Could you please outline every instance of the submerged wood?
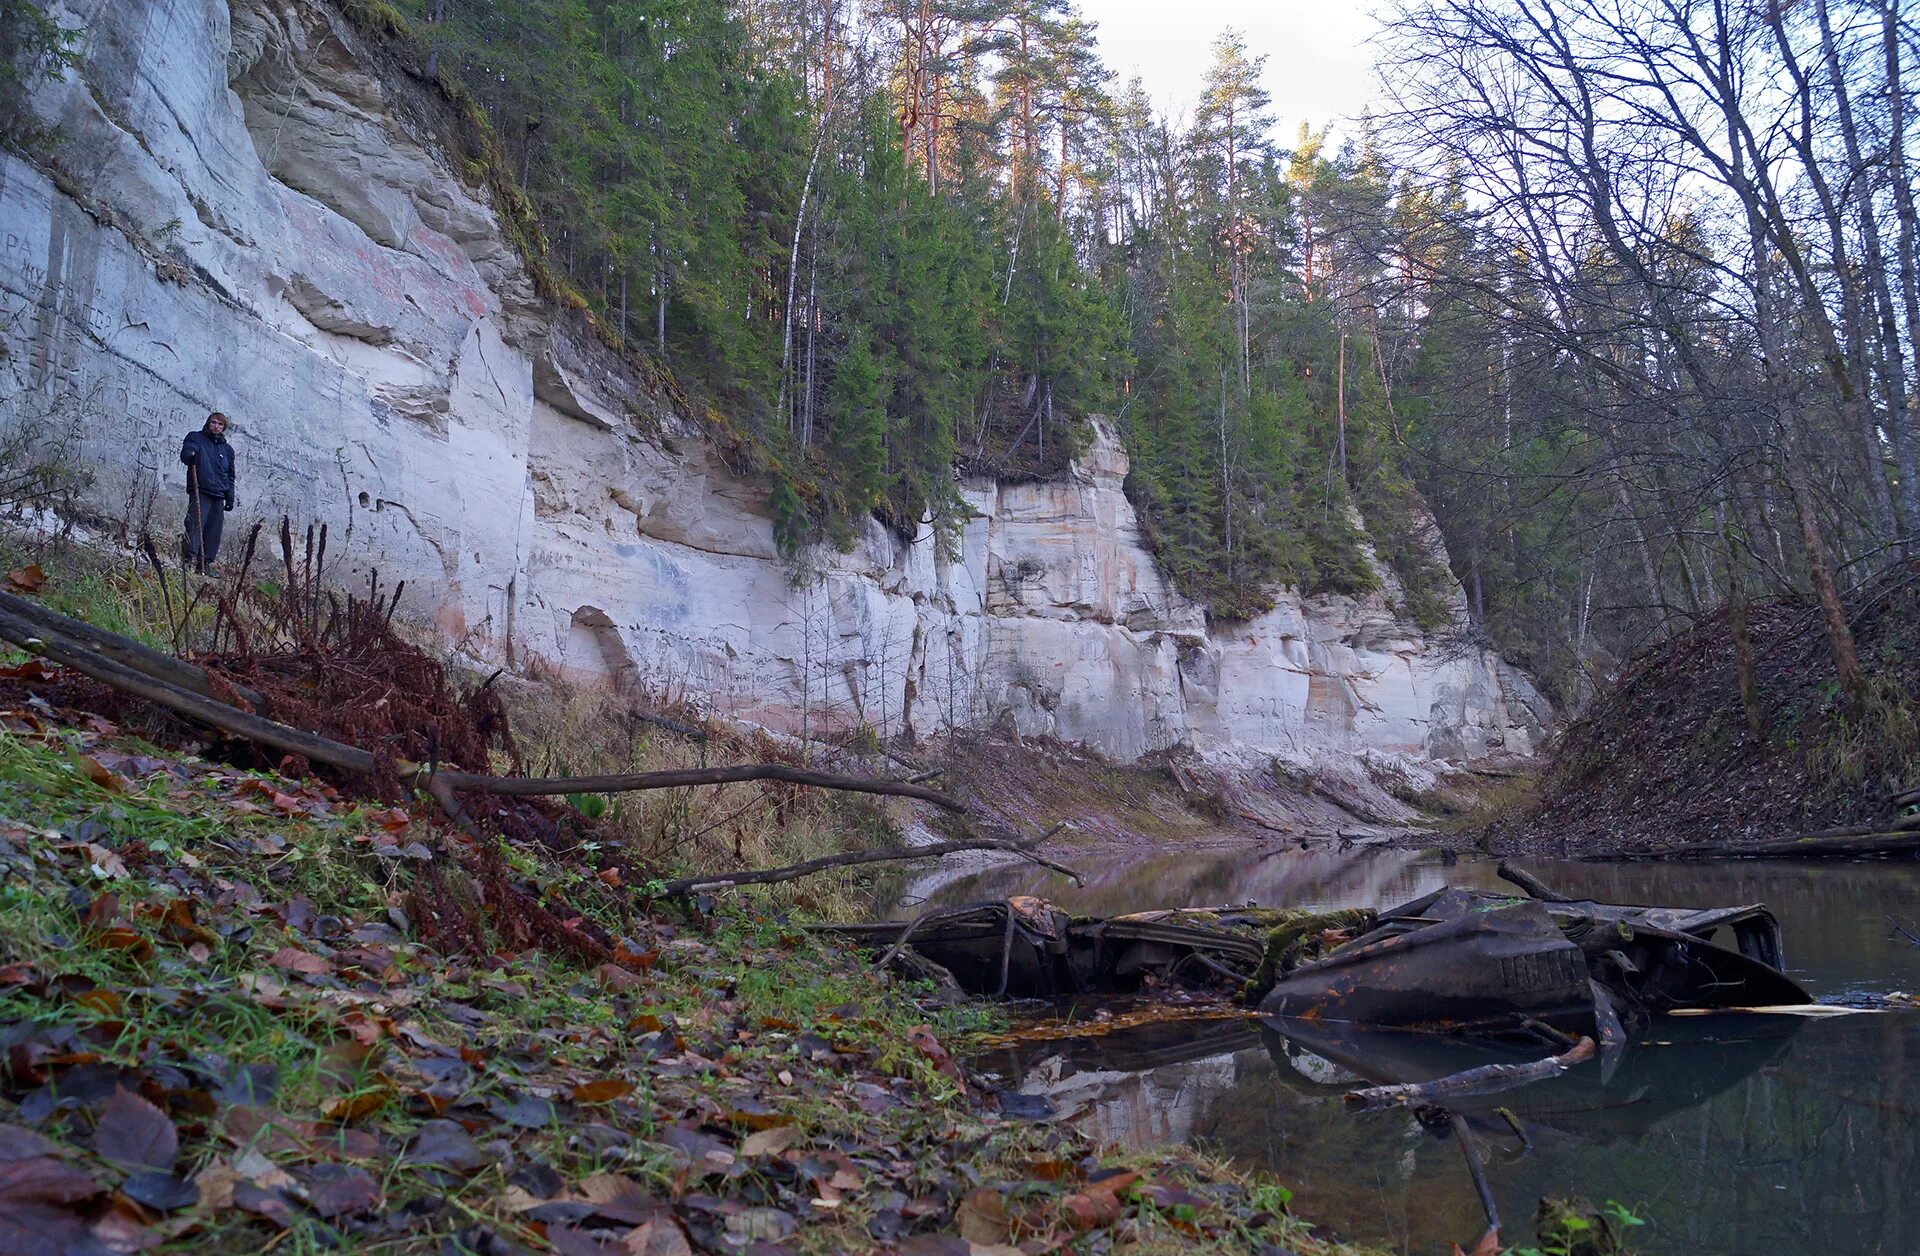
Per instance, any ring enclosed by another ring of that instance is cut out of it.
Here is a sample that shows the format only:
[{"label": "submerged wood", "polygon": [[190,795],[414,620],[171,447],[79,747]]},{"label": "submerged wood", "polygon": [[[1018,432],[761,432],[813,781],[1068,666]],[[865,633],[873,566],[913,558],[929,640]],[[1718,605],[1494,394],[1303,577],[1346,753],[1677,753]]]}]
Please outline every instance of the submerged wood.
[{"label": "submerged wood", "polygon": [[1593,1057],[1596,1050],[1594,1039],[1582,1036],[1572,1048],[1560,1054],[1525,1063],[1484,1065],[1427,1082],[1376,1086],[1351,1091],[1342,1097],[1347,1104],[1362,1109],[1442,1103],[1448,1099],[1496,1093],[1553,1077]]},{"label": "submerged wood", "polygon": [[1541,901],[1562,903],[1574,901],[1568,897],[1554,891],[1534,875],[1506,861],[1502,861],[1497,867],[1497,876],[1522,888],[1529,896]]},{"label": "submerged wood", "polygon": [[1496,1251],[1500,1249],[1499,1235],[1502,1227],[1495,1198],[1486,1174],[1483,1150],[1478,1139],[1467,1120],[1459,1114],[1449,1114],[1449,1124],[1465,1159],[1476,1194],[1487,1220],[1488,1228],[1474,1248],[1475,1253],[1483,1250]]}]

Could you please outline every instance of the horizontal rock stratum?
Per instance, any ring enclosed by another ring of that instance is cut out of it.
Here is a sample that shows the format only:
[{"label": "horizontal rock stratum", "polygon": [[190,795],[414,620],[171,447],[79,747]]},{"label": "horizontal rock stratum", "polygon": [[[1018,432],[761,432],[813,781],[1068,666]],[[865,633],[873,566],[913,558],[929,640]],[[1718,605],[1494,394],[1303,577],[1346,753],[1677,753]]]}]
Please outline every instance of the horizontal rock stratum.
[{"label": "horizontal rock stratum", "polygon": [[782,730],[866,722],[887,735],[993,723],[1076,742],[1122,761],[1169,747],[1262,755],[1371,750],[1453,760],[1536,747],[1548,711],[1524,676],[1478,646],[1439,646],[1394,612],[1396,589],[1363,598],[1279,596],[1275,609],[1246,624],[1216,625],[1172,592],[1145,548],[1124,490],[1126,455],[1105,423],[1064,480],[963,486],[972,513],[949,553],[925,526],[911,542],[870,521],[851,552],[813,555],[818,580],[797,583],[776,550],[762,486],[732,473],[695,424],[537,297],[487,198],[447,152],[448,112],[321,0],[177,0],[163,4],[52,5],[64,25],[85,27],[79,66],[32,89],[30,159],[0,152],[0,419],[72,428],[95,476],[87,511],[170,536],[184,493],[178,441],[212,409],[232,414],[240,467],[240,516],[324,522],[352,566],[402,580],[448,640],[476,659],[641,687]]}]

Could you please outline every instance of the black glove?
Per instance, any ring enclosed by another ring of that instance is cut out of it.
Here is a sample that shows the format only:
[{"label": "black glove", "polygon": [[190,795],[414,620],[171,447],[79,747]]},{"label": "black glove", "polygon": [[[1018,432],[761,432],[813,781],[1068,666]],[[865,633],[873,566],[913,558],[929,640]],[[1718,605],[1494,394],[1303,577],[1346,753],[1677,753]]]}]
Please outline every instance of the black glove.
[{"label": "black glove", "polygon": [[232,512],[235,507],[235,500],[233,494],[229,493],[223,498],[223,507],[226,512]]}]

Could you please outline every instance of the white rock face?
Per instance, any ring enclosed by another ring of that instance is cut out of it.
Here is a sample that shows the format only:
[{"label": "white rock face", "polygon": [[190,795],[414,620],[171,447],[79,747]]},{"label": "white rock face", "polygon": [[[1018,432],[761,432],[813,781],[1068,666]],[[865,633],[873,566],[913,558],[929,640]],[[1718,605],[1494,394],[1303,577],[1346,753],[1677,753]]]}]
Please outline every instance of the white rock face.
[{"label": "white rock face", "polygon": [[98,5],[69,0],[54,15],[85,30],[82,65],[33,91],[27,114],[52,136],[33,162],[0,153],[0,421],[79,425],[94,514],[171,539],[185,488],[178,441],[213,408],[234,416],[241,508],[228,533],[237,548],[249,518],[326,522],[333,552],[402,580],[448,638],[474,657],[693,697],[717,712],[788,730],[866,722],[886,734],[927,734],[988,721],[1084,744],[1122,761],[1167,748],[1288,758],[1342,750],[1453,759],[1532,750],[1548,712],[1523,677],[1481,649],[1440,650],[1392,611],[1392,597],[1281,599],[1266,616],[1222,629],[1171,591],[1145,549],[1123,490],[1127,457],[1107,428],[1061,482],[963,485],[972,515],[947,551],[926,526],[911,543],[870,522],[851,552],[815,555],[816,579],[796,583],[776,551],[762,488],[734,474],[685,418],[635,384],[598,344],[537,302],[483,192],[462,179],[435,129],[442,112],[321,0],[204,0]]}]

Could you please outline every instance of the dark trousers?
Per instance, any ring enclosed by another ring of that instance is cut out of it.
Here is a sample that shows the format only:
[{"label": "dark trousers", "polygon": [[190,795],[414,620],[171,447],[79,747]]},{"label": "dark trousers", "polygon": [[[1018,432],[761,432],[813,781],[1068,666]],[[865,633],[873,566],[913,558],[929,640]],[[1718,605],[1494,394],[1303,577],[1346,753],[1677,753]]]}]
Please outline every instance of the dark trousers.
[{"label": "dark trousers", "polygon": [[225,511],[223,499],[190,492],[185,527],[183,554],[187,565],[194,570],[203,571],[216,562],[222,537]]}]

